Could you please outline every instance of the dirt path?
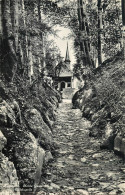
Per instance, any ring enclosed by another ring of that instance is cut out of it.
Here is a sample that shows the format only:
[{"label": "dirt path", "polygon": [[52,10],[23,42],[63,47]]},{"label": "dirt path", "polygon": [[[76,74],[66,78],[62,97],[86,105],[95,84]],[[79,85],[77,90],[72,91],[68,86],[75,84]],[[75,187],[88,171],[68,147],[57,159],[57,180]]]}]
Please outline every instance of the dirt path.
[{"label": "dirt path", "polygon": [[[99,141],[94,138],[89,138],[89,128],[90,124],[87,120],[81,117],[81,111],[77,109],[72,109],[72,104],[68,101],[64,101],[66,102],[61,103],[57,114],[57,120],[55,124],[54,130],[54,138],[60,147],[57,152],[56,159],[50,163],[48,168],[46,170],[46,179],[42,183],[42,190],[50,193],[48,194],[65,194],[69,195],[71,194],[78,195],[76,194],[91,195],[114,195],[120,194],[125,195],[125,166],[122,159],[121,159],[114,154],[113,151],[104,150],[100,150]],[[41,195],[41,192],[37,193]]]}]

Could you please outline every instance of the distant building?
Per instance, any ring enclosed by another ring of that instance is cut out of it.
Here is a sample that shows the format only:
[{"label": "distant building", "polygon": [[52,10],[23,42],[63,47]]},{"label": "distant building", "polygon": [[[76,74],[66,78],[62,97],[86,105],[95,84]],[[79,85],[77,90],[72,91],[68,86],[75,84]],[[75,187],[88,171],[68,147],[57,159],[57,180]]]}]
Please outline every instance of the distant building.
[{"label": "distant building", "polygon": [[74,93],[78,88],[78,86],[80,83],[77,78],[73,76],[73,72],[71,71],[70,62],[71,62],[70,60],[68,44],[67,42],[67,46],[65,60],[64,62],[60,62],[57,66],[56,73],[56,77],[54,78],[55,88],[60,91],[61,91],[63,99],[64,98],[66,98],[71,99]]}]

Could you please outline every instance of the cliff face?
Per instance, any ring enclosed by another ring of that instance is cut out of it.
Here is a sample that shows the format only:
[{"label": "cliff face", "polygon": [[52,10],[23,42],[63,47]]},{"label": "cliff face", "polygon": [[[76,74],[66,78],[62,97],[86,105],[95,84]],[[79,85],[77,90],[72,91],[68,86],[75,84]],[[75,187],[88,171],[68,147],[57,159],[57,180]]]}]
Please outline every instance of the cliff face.
[{"label": "cliff face", "polygon": [[[6,142],[6,144],[1,146],[0,154],[1,156],[0,167],[2,186],[1,193],[6,194],[12,191],[12,194],[18,194],[24,191],[34,191],[39,184],[41,178],[43,166],[47,162],[54,152],[56,145],[53,141],[52,132],[52,127],[56,117],[56,109],[60,100],[60,95],[45,82],[43,76],[44,71],[42,51],[43,47],[42,30],[36,28],[40,25],[38,22],[38,7],[34,0],[31,4],[31,2],[22,0],[14,1],[16,0],[1,0],[0,3],[0,25],[0,49],[1,53],[0,78],[0,131],[1,129],[0,139]],[[35,8],[36,12],[33,12]],[[30,25],[32,20],[32,26]]]},{"label": "cliff face", "polygon": [[124,90],[125,82],[124,76],[125,72],[125,62],[119,58],[121,56],[115,56],[114,59],[109,62],[107,62],[97,69],[95,70],[92,78],[91,81],[86,84],[81,91],[77,92],[73,99],[73,103],[74,107],[78,107],[81,108],[84,117],[91,121],[90,136],[94,136],[99,138],[102,139],[100,147],[102,148],[106,148],[113,149],[117,152],[120,152],[125,157],[125,153],[123,149],[124,141],[124,124],[125,126],[124,114],[125,100],[124,102],[125,92]]}]

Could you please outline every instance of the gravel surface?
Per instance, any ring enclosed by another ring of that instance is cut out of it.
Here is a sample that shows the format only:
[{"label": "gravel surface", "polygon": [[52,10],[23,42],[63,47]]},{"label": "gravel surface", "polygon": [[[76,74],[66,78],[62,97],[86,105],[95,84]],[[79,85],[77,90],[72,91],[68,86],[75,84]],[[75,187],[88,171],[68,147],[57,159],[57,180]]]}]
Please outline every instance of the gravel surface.
[{"label": "gravel surface", "polygon": [[56,151],[56,155],[53,161],[46,167],[45,172],[44,179],[42,179],[38,194],[43,194],[44,191],[51,195],[53,194],[82,195],[116,195],[118,194],[125,195],[125,166],[123,160],[119,157],[115,155],[113,151],[104,150],[100,150],[100,141],[95,138],[89,137],[89,132],[90,122],[83,118],[80,109],[72,109],[71,101],[65,101],[60,104],[57,114],[57,119],[53,129],[54,140],[59,147]]}]

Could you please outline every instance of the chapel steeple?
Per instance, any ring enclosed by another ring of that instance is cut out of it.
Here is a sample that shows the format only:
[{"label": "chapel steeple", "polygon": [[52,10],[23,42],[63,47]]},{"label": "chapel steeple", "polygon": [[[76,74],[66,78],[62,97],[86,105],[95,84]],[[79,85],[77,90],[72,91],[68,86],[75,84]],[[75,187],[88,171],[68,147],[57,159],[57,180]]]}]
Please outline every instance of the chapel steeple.
[{"label": "chapel steeple", "polygon": [[69,52],[68,45],[68,41],[67,43],[67,47],[65,59],[65,63],[69,63],[70,65],[71,60],[70,62]]}]

